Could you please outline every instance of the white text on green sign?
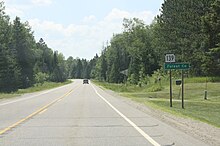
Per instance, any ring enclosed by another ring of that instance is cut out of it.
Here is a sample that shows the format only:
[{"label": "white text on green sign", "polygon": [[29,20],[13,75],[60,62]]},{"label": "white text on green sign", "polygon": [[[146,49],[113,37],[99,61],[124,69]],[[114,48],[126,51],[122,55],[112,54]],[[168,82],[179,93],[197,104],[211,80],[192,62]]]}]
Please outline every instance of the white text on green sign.
[{"label": "white text on green sign", "polygon": [[168,70],[169,69],[189,69],[190,68],[190,64],[188,63],[166,63],[165,65],[164,63],[164,68]]}]

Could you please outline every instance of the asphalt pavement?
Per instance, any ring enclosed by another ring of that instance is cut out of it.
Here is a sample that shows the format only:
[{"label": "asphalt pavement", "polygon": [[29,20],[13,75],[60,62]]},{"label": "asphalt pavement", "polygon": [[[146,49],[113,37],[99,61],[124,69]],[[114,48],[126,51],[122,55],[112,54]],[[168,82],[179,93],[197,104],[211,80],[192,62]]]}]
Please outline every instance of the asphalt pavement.
[{"label": "asphalt pavement", "polygon": [[83,84],[83,80],[74,80],[73,83],[55,89],[29,94],[14,98],[0,101],[0,146],[153,146],[206,146],[206,144],[179,130],[129,105],[115,97],[109,94],[100,88],[90,82],[90,84]]}]

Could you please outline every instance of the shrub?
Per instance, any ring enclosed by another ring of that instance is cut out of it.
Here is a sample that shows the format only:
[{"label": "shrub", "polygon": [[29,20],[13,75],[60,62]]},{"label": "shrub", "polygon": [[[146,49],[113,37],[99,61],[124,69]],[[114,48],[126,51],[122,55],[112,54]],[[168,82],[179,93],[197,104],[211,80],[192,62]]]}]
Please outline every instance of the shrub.
[{"label": "shrub", "polygon": [[48,80],[47,79],[50,77],[45,73],[39,72],[36,74],[35,75],[35,81],[38,87],[39,83],[41,85],[43,85],[44,82]]}]

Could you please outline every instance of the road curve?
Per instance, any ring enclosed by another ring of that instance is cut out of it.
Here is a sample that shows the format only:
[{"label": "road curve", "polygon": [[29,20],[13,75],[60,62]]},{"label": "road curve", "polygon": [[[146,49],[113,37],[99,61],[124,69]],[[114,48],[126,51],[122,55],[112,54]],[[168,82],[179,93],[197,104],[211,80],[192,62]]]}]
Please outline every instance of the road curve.
[{"label": "road curve", "polygon": [[82,84],[82,80],[74,80],[74,83],[62,87],[50,90],[22,96],[18,98],[14,98],[7,101],[0,101],[0,146],[126,146],[174,146],[205,146],[208,145],[168,125],[137,109],[114,97],[93,84]]}]

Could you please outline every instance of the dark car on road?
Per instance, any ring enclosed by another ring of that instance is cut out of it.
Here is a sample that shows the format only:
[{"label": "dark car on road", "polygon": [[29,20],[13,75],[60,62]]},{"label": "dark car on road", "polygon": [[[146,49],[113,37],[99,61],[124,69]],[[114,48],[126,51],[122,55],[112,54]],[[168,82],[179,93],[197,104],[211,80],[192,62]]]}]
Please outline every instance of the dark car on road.
[{"label": "dark car on road", "polygon": [[83,84],[89,84],[89,80],[87,79],[83,79]]}]

